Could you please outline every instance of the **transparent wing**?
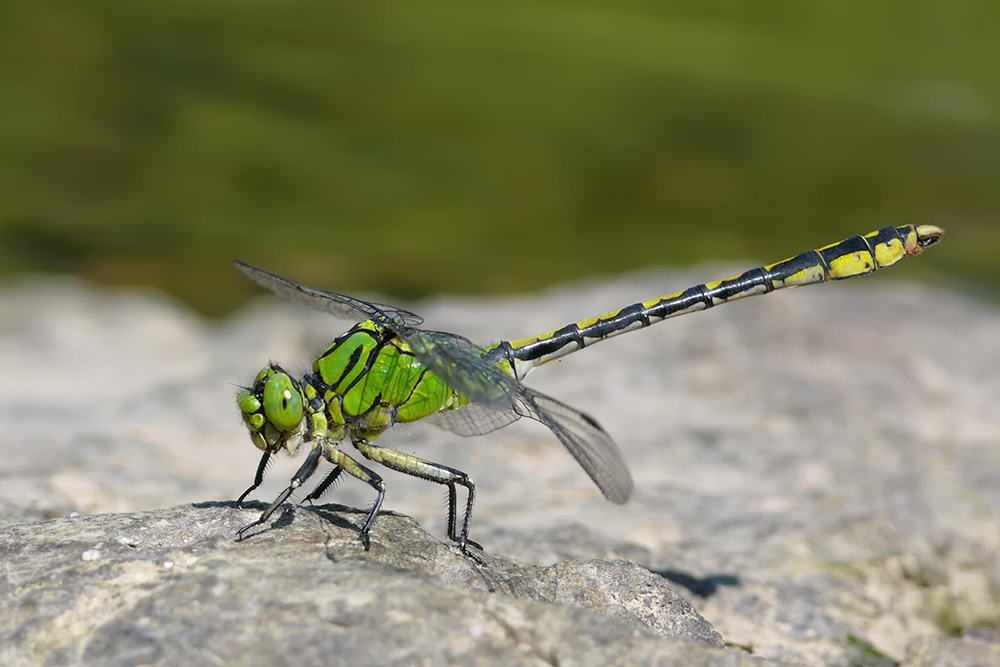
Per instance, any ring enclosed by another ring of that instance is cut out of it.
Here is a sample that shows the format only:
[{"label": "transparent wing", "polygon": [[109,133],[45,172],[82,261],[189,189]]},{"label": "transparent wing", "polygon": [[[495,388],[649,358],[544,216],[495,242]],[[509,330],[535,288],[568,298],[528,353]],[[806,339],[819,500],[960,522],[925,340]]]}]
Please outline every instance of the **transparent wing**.
[{"label": "transparent wing", "polygon": [[369,319],[390,329],[407,342],[419,360],[447,384],[473,401],[499,409],[513,409],[514,379],[482,357],[481,348],[462,336],[444,332],[423,331],[413,327],[423,322],[422,318],[410,311],[383,304],[368,302],[345,295],[319,290],[236,259],[235,267],[253,282],[283,298],[338,316],[357,320]]},{"label": "transparent wing", "polygon": [[315,289],[237,259],[234,266],[251,281],[281,297],[303,305],[341,317],[358,321],[369,319],[400,333],[407,326],[415,326],[424,322],[421,317],[409,311],[389,305],[363,301],[349,296]]},{"label": "transparent wing", "polygon": [[521,385],[516,408],[518,413],[536,420],[547,426],[556,435],[599,488],[607,499],[618,504],[626,503],[633,489],[633,483],[629,470],[619,449],[608,433],[591,417],[553,398]]},{"label": "transparent wing", "polygon": [[425,418],[439,427],[461,436],[469,436],[482,435],[504,427],[522,418],[514,408],[500,410],[475,403],[471,403],[459,409],[436,413]]},{"label": "transparent wing", "polygon": [[456,410],[434,414],[427,418],[440,427],[462,436],[481,435],[506,426],[524,416],[542,423],[554,433],[608,499],[618,504],[626,503],[632,492],[633,484],[630,472],[619,448],[607,432],[591,417],[551,397],[528,388],[513,380],[516,387],[516,396],[513,407],[505,409],[473,403]]},{"label": "transparent wing", "polygon": [[420,361],[448,385],[474,402],[501,412],[513,409],[519,383],[483,355],[482,348],[462,336],[446,332],[426,331],[408,328],[400,334]]},{"label": "transparent wing", "polygon": [[634,486],[629,470],[619,449],[608,433],[591,417],[553,398],[525,386],[483,356],[482,350],[466,338],[450,333],[407,330],[403,335],[421,362],[455,389],[469,397],[474,402],[454,411],[439,413],[430,418],[438,425],[460,435],[480,435],[505,426],[523,416],[539,421],[555,434],[609,500],[619,504],[626,502]]}]

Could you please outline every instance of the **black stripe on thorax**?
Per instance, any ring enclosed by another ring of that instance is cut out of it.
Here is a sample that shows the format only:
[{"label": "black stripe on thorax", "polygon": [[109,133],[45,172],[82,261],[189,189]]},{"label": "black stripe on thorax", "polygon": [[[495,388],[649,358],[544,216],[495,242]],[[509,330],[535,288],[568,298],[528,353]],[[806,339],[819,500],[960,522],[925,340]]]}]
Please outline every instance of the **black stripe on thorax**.
[{"label": "black stripe on thorax", "polygon": [[344,367],[340,376],[332,383],[331,387],[338,387],[353,370],[360,360],[363,347],[359,345],[352,352],[347,364]]},{"label": "black stripe on thorax", "polygon": [[397,350],[401,356],[416,357],[416,355],[406,342],[397,335],[393,335],[389,340]]},{"label": "black stripe on thorax", "polygon": [[417,377],[415,382],[412,383],[411,389],[409,393],[404,400],[400,402],[397,406],[393,406],[395,410],[400,406],[405,405],[413,396],[417,388],[423,380],[429,369],[425,367],[424,368]]},{"label": "black stripe on thorax", "polygon": [[[363,364],[362,370],[346,388],[340,394],[345,395],[365,377],[371,369],[374,362],[385,346],[391,342],[396,335],[390,331],[385,330],[382,337],[378,341],[376,347],[370,351]],[[353,370],[354,366],[350,366],[348,370]],[[356,351],[360,351],[362,348],[358,347]],[[354,355],[352,353],[352,360]]]},{"label": "black stripe on thorax", "polygon": [[320,355],[319,359],[324,358],[337,350],[347,341],[357,334],[366,334],[377,342],[382,338],[376,332],[366,329],[361,329],[359,324],[335,339],[329,347]]}]

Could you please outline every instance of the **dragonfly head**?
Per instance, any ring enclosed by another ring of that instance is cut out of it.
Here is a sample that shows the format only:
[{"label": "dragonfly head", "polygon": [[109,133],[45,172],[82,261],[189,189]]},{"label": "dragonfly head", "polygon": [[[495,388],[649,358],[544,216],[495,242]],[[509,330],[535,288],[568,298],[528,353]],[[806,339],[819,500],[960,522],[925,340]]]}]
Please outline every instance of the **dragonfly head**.
[{"label": "dragonfly head", "polygon": [[295,442],[299,442],[303,417],[303,405],[304,399],[300,385],[295,381],[279,366],[272,363],[258,373],[252,387],[240,391],[237,397],[237,403],[255,446],[264,451],[276,452],[286,446],[292,454]]}]

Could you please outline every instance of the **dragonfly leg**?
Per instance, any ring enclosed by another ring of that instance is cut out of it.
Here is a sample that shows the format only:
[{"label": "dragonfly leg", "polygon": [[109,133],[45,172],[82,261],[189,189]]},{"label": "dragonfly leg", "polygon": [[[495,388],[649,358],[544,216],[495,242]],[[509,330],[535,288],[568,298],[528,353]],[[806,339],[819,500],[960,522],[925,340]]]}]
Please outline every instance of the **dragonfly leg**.
[{"label": "dragonfly leg", "polygon": [[318,500],[325,492],[337,479],[344,470],[341,466],[337,466],[326,477],[312,492],[303,499],[303,503],[307,501],[312,503],[313,500]]},{"label": "dragonfly leg", "polygon": [[458,541],[458,536],[456,531],[457,519],[457,486],[453,483],[447,484],[448,492],[448,505],[447,534],[449,539],[453,541]]},{"label": "dragonfly leg", "polygon": [[316,491],[322,492],[339,475],[341,470],[366,483],[377,491],[376,499],[358,535],[366,551],[370,548],[369,532],[381,508],[385,493],[385,486],[381,477],[373,471],[360,464],[334,445],[328,444],[326,448],[328,450],[324,455],[330,462],[337,466],[309,497],[317,496]]},{"label": "dragonfly leg", "polygon": [[237,533],[237,541],[241,541],[244,537],[244,533],[252,528],[263,524],[267,521],[277,508],[281,506],[295,490],[305,482],[316,470],[320,457],[323,453],[319,446],[315,446],[310,452],[305,461],[293,477],[289,485],[262,514],[257,520],[241,528]]},{"label": "dragonfly leg", "polygon": [[[459,542],[460,537],[456,529],[457,523],[457,485],[455,482],[447,483],[448,491],[448,536],[452,541]],[[471,516],[471,508],[474,501],[475,489],[474,484],[466,477],[469,485],[467,488],[469,492],[466,510],[466,520],[463,524],[465,536],[465,543],[483,551],[483,547],[473,540],[468,539],[468,531],[469,519]]]},{"label": "dragonfly leg", "polygon": [[242,503],[244,499],[262,483],[266,468],[272,452],[265,451],[258,465],[252,485],[242,493],[236,501],[237,507],[242,508]]},{"label": "dragonfly leg", "polygon": [[[448,537],[458,543],[459,549],[465,554],[475,558],[468,550],[469,541],[468,536],[475,498],[475,485],[465,472],[398,451],[377,446],[360,437],[351,439],[356,448],[367,458],[399,472],[441,484],[446,485],[449,491]],[[457,485],[465,487],[467,491],[467,501],[461,531],[456,532],[457,516]]]},{"label": "dragonfly leg", "polygon": [[380,476],[356,462],[350,456],[340,451],[333,443],[317,443],[310,452],[303,464],[293,477],[289,485],[262,514],[257,520],[241,528],[237,533],[237,541],[241,541],[247,531],[266,522],[270,517],[291,495],[299,487],[315,472],[321,456],[337,466],[307,498],[312,499],[318,496],[344,471],[372,486],[377,492],[376,502],[370,511],[360,532],[360,538],[365,549],[368,550],[370,546],[368,535],[375,518],[380,510],[384,497],[384,484]]}]

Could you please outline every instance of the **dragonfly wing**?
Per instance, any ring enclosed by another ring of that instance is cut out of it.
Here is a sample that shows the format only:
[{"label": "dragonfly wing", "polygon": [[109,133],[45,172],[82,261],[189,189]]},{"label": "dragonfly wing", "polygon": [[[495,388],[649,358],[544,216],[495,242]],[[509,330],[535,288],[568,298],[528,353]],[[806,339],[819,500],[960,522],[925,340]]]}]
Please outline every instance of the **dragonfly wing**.
[{"label": "dragonfly wing", "polygon": [[459,409],[436,413],[426,418],[439,427],[461,436],[469,436],[482,435],[506,426],[521,418],[514,408],[506,409],[495,409],[476,403],[471,403]]},{"label": "dragonfly wing", "polygon": [[352,297],[313,288],[237,259],[234,266],[248,278],[259,286],[269,290],[278,296],[303,305],[341,317],[358,321],[369,319],[400,333],[405,327],[419,325],[424,321],[421,317],[409,311],[389,305],[365,301]]},{"label": "dragonfly wing", "polygon": [[536,420],[548,427],[556,435],[608,499],[618,504],[626,503],[633,489],[633,480],[619,448],[607,432],[591,417],[553,398],[523,386],[519,389],[516,409],[518,413]]},{"label": "dragonfly wing", "polygon": [[482,356],[482,350],[466,338],[453,334],[408,329],[403,335],[421,362],[452,387],[470,399],[472,403],[454,411],[439,413],[430,417],[437,425],[461,435],[479,435],[505,426],[522,416],[529,417],[547,426],[560,440],[608,499],[619,504],[626,502],[634,486],[629,470],[619,449],[608,433],[592,418],[557,400],[527,387]]},{"label": "dragonfly wing", "polygon": [[473,402],[498,412],[514,410],[514,401],[520,386],[519,382],[483,356],[482,349],[469,340],[456,334],[441,332],[406,329],[401,335],[421,362],[443,381]]}]

